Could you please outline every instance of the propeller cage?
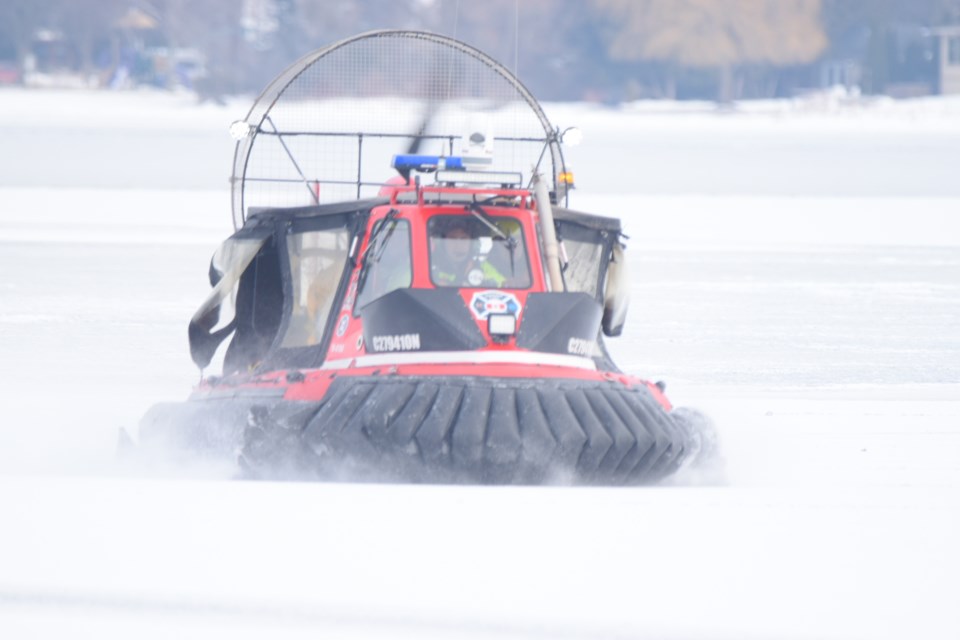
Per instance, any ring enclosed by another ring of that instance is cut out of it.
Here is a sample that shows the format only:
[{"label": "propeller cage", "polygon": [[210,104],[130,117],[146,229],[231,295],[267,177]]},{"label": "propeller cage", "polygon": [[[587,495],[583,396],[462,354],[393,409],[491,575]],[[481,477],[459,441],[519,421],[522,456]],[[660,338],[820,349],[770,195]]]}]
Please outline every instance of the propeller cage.
[{"label": "propeller cage", "polygon": [[484,171],[519,172],[528,185],[534,168],[551,179],[556,194],[556,178],[565,171],[558,131],[551,125],[538,102],[511,72],[482,52],[452,38],[418,31],[382,30],[348,38],[308,54],[285,70],[263,91],[245,118],[230,128],[237,138],[231,182],[234,227],[242,227],[250,208],[323,204],[375,196],[387,181],[396,175],[389,162],[398,152],[455,156],[471,143],[480,144],[474,134],[480,132],[491,157]]}]

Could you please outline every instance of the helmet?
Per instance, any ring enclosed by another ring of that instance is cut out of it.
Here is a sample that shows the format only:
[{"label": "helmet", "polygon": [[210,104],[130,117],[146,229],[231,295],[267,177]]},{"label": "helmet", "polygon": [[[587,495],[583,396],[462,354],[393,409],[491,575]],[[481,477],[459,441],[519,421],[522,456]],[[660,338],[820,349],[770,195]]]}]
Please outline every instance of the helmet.
[{"label": "helmet", "polygon": [[447,237],[456,233],[461,233],[468,237],[475,237],[476,231],[472,218],[465,215],[452,215],[448,214],[433,217],[430,221],[430,235],[434,237]]}]

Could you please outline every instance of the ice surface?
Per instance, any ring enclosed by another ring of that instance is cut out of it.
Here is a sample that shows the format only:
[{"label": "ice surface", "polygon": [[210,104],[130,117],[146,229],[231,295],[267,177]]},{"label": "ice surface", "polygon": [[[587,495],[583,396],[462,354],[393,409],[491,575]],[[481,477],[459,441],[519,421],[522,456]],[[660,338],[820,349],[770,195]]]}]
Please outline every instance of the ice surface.
[{"label": "ice surface", "polygon": [[960,183],[954,176],[960,129],[955,100],[765,103],[722,114],[702,105],[547,105],[559,125],[582,127],[585,143],[569,153],[579,182],[571,207],[623,216],[629,240],[634,302],[623,337],[610,343],[616,361],[629,372],[667,381],[672,401],[705,409],[720,427],[728,484],[635,489],[475,488],[255,483],[131,476],[113,463],[118,428],[133,425],[152,402],[184,398],[197,378],[186,349],[186,321],[207,292],[206,270],[211,253],[231,228],[226,182],[232,150],[226,128],[249,104],[195,105],[184,95],[0,91],[0,355],[4,410],[0,431],[0,631],[3,637],[370,637],[956,638],[960,632],[955,606],[960,557]]}]

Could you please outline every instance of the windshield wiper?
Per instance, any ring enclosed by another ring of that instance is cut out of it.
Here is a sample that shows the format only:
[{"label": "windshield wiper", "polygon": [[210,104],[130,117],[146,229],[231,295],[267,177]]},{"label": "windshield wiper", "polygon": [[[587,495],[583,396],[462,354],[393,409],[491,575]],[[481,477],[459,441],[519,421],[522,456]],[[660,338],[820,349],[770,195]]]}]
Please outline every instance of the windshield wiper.
[{"label": "windshield wiper", "polygon": [[508,235],[493,222],[492,218],[483,208],[480,204],[474,201],[468,204],[466,208],[470,213],[490,229],[494,234],[494,238],[505,243],[509,251],[511,271],[511,276],[515,276],[515,251],[519,244],[518,240],[511,235]]},{"label": "windshield wiper", "polygon": [[472,202],[465,206],[467,210],[489,228],[495,235],[499,239],[515,245],[518,241],[504,233],[504,231],[495,225],[490,215],[483,209],[479,203]]},{"label": "windshield wiper", "polygon": [[371,254],[374,262],[379,262],[388,243],[397,225],[397,217],[401,211],[391,208],[381,221],[377,224],[368,241],[367,247],[360,258],[361,268],[358,278],[357,287],[357,299],[363,289],[369,269]]}]

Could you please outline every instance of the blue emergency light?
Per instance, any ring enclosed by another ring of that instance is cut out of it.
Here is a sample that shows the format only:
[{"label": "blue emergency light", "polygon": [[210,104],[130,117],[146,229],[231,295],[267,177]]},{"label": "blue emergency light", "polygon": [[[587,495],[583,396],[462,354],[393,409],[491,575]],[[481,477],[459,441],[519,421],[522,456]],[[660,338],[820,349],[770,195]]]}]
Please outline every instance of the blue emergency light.
[{"label": "blue emergency light", "polygon": [[461,170],[465,169],[464,158],[457,156],[447,156],[412,154],[399,154],[394,156],[390,165],[403,175],[408,175],[410,171],[427,172],[439,169],[448,169]]}]

